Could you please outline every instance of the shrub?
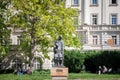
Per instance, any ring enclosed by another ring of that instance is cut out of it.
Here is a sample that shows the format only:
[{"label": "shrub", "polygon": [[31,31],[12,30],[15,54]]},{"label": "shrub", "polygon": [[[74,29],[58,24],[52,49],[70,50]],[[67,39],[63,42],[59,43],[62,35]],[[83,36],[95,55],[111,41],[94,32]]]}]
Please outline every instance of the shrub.
[{"label": "shrub", "polygon": [[1,74],[13,73],[15,71],[12,69],[1,69],[0,71],[0,75]]},{"label": "shrub", "polygon": [[112,68],[113,72],[116,72],[114,73],[118,72],[118,70],[120,67],[120,52],[118,51],[90,51],[85,53],[86,56],[84,64],[85,64],[87,72],[88,71],[90,71],[94,73],[98,70],[98,66],[102,66],[105,65],[108,69],[111,68]]},{"label": "shrub", "polygon": [[40,70],[42,69],[34,71],[37,72],[35,71],[39,72],[41,74],[50,74],[50,70],[46,69],[48,70],[44,69]]},{"label": "shrub", "polygon": [[120,73],[120,51],[88,51],[82,52],[73,50],[71,51],[65,51],[64,57],[65,57],[64,61],[64,65],[69,68],[69,72],[72,72],[77,73],[81,71],[82,70],[81,67],[84,63],[85,66],[85,70],[89,72],[96,73],[97,70],[98,72],[98,67],[101,66],[105,65],[108,69],[112,68],[112,73]]},{"label": "shrub", "polygon": [[71,51],[65,51],[64,58],[65,56],[64,61],[64,65],[69,68],[69,72],[78,73],[81,71],[81,66],[82,66],[84,61],[84,57],[83,54],[82,54],[78,51],[73,50]]}]

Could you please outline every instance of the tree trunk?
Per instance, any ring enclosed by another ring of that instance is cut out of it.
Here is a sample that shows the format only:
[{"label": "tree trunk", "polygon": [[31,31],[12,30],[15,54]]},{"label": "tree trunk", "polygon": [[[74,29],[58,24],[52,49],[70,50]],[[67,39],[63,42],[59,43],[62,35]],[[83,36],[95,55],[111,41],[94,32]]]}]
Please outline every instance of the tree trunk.
[{"label": "tree trunk", "polygon": [[29,67],[32,68],[33,68],[34,64],[34,54],[35,50],[34,52],[35,48],[35,35],[34,31],[35,33],[34,25],[34,23],[31,30],[31,35],[30,48],[30,52],[29,63]]},{"label": "tree trunk", "polygon": [[34,43],[34,39],[31,40],[30,49],[30,56],[29,61],[30,67],[33,67],[34,55],[34,47],[35,47]]}]

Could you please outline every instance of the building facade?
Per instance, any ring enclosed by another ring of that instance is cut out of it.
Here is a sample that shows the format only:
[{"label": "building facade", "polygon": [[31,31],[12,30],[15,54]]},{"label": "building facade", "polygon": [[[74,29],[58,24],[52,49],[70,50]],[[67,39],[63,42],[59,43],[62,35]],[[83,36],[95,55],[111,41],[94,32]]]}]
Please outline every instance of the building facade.
[{"label": "building facade", "polygon": [[78,20],[79,25],[76,31],[79,36],[81,35],[83,37],[79,40],[81,40],[83,44],[83,50],[115,50],[119,50],[120,48],[120,0],[67,0],[66,3],[66,7],[78,8],[76,9],[80,10],[77,12],[79,13],[78,17],[79,21]]}]

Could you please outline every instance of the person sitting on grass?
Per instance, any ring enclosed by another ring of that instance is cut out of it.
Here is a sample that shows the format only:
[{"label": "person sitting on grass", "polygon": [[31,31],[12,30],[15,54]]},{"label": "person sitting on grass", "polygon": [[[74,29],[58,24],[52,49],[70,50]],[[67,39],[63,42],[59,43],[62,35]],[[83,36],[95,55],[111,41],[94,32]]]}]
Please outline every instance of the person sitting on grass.
[{"label": "person sitting on grass", "polygon": [[98,72],[99,76],[102,72],[102,68],[103,67],[99,66]]},{"label": "person sitting on grass", "polygon": [[103,66],[103,71],[102,72],[103,74],[107,72],[108,71],[106,66]]}]

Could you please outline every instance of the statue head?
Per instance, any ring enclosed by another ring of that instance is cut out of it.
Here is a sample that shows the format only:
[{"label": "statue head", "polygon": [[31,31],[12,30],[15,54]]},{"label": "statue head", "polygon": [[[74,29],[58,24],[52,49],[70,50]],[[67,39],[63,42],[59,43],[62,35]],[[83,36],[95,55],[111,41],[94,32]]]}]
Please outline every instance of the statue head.
[{"label": "statue head", "polygon": [[62,36],[61,34],[58,38],[58,40],[62,40]]}]

